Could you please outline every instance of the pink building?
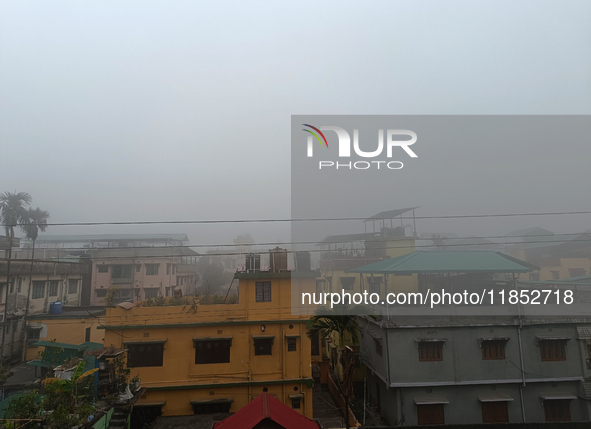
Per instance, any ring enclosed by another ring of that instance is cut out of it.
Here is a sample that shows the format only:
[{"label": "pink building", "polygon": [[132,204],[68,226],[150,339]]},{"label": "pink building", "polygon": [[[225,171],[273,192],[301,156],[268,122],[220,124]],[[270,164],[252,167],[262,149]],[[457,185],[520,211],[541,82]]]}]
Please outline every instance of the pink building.
[{"label": "pink building", "polygon": [[194,268],[197,254],[188,248],[160,247],[158,248],[117,248],[94,250],[93,257],[91,296],[91,305],[105,305],[109,289],[114,288],[114,301],[139,301],[151,298],[173,296],[176,290],[180,290],[185,295],[196,286],[197,276]]}]

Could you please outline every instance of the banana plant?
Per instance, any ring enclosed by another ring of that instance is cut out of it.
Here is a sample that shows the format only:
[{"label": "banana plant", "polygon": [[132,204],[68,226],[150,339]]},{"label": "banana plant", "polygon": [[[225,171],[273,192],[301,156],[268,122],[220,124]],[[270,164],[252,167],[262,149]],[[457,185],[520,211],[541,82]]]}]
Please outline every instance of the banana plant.
[{"label": "banana plant", "polygon": [[75,395],[78,384],[80,382],[85,378],[93,374],[99,370],[99,368],[95,368],[84,372],[85,361],[80,361],[73,372],[70,380],[55,378],[47,378],[43,380],[43,385],[48,393],[63,394],[69,396],[69,400],[70,412],[74,413],[74,406],[76,397]]}]

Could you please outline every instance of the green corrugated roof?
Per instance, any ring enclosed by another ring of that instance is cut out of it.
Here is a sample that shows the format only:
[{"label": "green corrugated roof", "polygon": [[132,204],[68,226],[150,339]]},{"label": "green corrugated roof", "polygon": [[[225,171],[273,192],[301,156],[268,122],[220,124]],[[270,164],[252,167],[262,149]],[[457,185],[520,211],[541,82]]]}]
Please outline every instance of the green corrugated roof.
[{"label": "green corrugated roof", "polygon": [[489,273],[510,273],[531,272],[535,267],[525,261],[521,261],[498,252],[482,250],[468,251],[442,250],[419,250],[405,255],[345,271],[351,273],[396,274],[429,273],[468,273],[472,272]]}]

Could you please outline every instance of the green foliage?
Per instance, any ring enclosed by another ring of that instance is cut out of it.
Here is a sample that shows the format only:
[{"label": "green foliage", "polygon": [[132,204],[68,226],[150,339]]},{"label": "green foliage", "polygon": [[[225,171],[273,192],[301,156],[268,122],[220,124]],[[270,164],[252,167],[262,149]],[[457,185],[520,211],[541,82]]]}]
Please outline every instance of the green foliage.
[{"label": "green foliage", "polygon": [[116,303],[119,289],[119,287],[113,287],[108,289],[105,297],[101,302],[105,304],[105,306],[110,307],[114,307]]},{"label": "green foliage", "polygon": [[77,425],[81,420],[79,416],[72,414],[67,406],[63,404],[59,404],[44,420],[44,428],[55,429],[61,429],[70,428]]},{"label": "green foliage", "polygon": [[39,418],[42,408],[38,390],[33,390],[17,397],[17,394],[13,397],[9,398],[10,402],[5,411],[5,418],[10,419],[18,419]]},{"label": "green foliage", "polygon": [[126,367],[126,360],[123,354],[116,357],[113,361],[118,381],[118,388],[119,392],[124,392],[127,386],[131,369]]}]

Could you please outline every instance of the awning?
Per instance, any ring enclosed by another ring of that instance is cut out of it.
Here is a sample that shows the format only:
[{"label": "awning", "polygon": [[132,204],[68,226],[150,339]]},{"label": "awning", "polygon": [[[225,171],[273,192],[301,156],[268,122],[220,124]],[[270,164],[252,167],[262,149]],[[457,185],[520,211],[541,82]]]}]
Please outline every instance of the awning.
[{"label": "awning", "polygon": [[567,341],[571,339],[571,337],[567,337],[551,336],[536,336],[537,340],[540,341],[556,341],[558,340],[563,341]]},{"label": "awning", "polygon": [[445,338],[416,338],[415,341],[418,342],[445,342],[448,340]]},{"label": "awning", "polygon": [[206,399],[201,399],[191,400],[190,403],[192,405],[213,404],[224,404],[233,403],[233,397],[226,397],[222,398]]},{"label": "awning", "polygon": [[146,344],[163,344],[167,342],[167,339],[146,339],[146,340],[126,341],[123,342],[124,347],[125,345]]},{"label": "awning", "polygon": [[299,334],[286,334],[286,338],[299,338],[302,336]]},{"label": "awning", "polygon": [[584,340],[591,340],[591,327],[577,327],[578,335],[579,335],[579,339]]},{"label": "awning", "polygon": [[508,395],[504,395],[494,392],[496,393],[488,393],[480,395],[478,395],[478,398],[480,402],[507,402],[512,401],[515,399]]},{"label": "awning", "polygon": [[442,404],[448,404],[449,402],[444,396],[434,395],[421,395],[416,397],[415,397],[414,401],[416,405]]},{"label": "awning", "polygon": [[375,339],[380,340],[382,339],[382,333],[380,332],[373,332],[369,331],[368,334]]},{"label": "awning", "polygon": [[161,407],[165,405],[166,401],[149,401],[151,402],[145,401],[147,402],[138,402],[134,404],[134,407],[152,407],[157,406]]},{"label": "awning", "polygon": [[222,336],[218,337],[196,337],[192,339],[194,343],[195,342],[215,341],[227,340],[232,340],[233,338],[233,336]]},{"label": "awning", "polygon": [[253,335],[252,338],[256,340],[273,339],[275,338],[275,335]]},{"label": "awning", "polygon": [[540,394],[540,398],[544,400],[573,400],[578,398],[576,397],[578,396],[567,393],[553,392],[549,393],[544,393]]},{"label": "awning", "polygon": [[290,394],[287,396],[291,399],[303,399],[305,397],[303,393],[302,395],[301,393],[299,394]]}]

